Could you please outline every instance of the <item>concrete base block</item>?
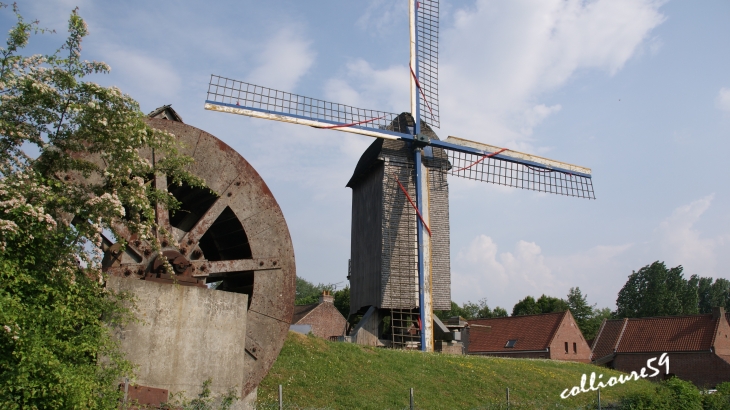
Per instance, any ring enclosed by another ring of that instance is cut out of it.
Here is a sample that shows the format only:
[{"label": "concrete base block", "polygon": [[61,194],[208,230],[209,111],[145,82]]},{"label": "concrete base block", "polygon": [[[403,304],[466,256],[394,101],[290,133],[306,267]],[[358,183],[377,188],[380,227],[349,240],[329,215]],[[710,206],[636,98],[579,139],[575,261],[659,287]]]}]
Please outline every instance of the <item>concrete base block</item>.
[{"label": "concrete base block", "polygon": [[114,277],[107,278],[107,289],[128,292],[136,299],[135,315],[140,321],[115,330],[115,334],[121,342],[121,347],[128,360],[137,365],[132,383],[136,385],[169,390],[169,394],[181,393],[185,398],[193,399],[199,394],[205,381],[212,379],[210,389],[213,397],[223,396],[232,389],[240,393],[244,380],[244,370],[247,306],[248,295],[199,288]]},{"label": "concrete base block", "polygon": [[440,353],[449,354],[460,355],[464,354],[463,349],[463,343],[456,341],[435,341],[435,350]]}]

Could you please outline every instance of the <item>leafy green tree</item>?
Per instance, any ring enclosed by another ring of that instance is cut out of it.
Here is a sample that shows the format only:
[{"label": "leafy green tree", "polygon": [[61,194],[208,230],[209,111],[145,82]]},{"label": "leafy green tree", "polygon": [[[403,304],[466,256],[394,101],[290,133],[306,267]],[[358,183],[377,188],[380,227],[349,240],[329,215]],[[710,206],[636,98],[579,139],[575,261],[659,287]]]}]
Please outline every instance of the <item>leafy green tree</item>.
[{"label": "leafy green tree", "polygon": [[620,318],[629,317],[640,317],[691,314],[698,313],[699,300],[698,291],[699,279],[695,274],[688,279],[684,279],[682,266],[668,269],[663,262],[657,261],[632,273],[626,283],[620,291],[616,302],[617,308],[615,316]]},{"label": "leafy green tree", "polygon": [[512,312],[512,316],[526,315],[537,314],[543,313],[532,296],[527,296],[514,305]]},{"label": "leafy green tree", "polygon": [[340,290],[335,291],[333,295],[334,297],[334,305],[342,315],[346,318],[348,318],[350,311],[350,290],[349,286],[347,286]]},{"label": "leafy green tree", "polygon": [[579,287],[571,287],[567,296],[567,305],[579,326],[584,323],[592,317],[595,305],[589,305],[587,301],[587,296],[583,295]]},{"label": "leafy green tree", "polygon": [[579,325],[581,331],[585,339],[588,340],[595,339],[596,336],[604,319],[612,319],[612,313],[611,309],[606,307],[607,308],[594,309],[593,313],[590,318],[587,319],[582,326]]},{"label": "leafy green tree", "polygon": [[436,316],[441,320],[445,320],[451,317],[459,316],[465,319],[474,319],[483,318],[502,317],[507,316],[506,310],[498,306],[493,311],[489,307],[486,298],[482,298],[476,303],[469,301],[465,302],[461,307],[456,303],[452,301],[451,304],[451,309],[447,311],[435,311]]},{"label": "leafy green tree", "polygon": [[[320,296],[325,289],[331,291],[334,289],[334,285],[330,284],[319,284],[315,285],[307,280],[297,276],[296,280],[295,301],[295,305],[304,305],[318,302]],[[349,304],[349,298],[348,300],[348,306]]]},{"label": "leafy green tree", "polygon": [[[174,136],[156,131],[147,126],[136,102],[116,88],[106,88],[82,79],[90,74],[109,72],[105,63],[82,61],[80,57],[82,39],[87,35],[87,26],[75,10],[70,16],[68,40],[55,54],[26,57],[20,54],[33,34],[42,32],[37,23],[27,23],[13,5],[17,20],[0,52],[0,250],[0,409],[117,408],[120,392],[115,384],[122,375],[131,375],[131,365],[124,360],[110,331],[114,325],[130,319],[130,313],[123,306],[127,296],[106,291],[101,270],[101,232],[130,231],[159,249],[158,233],[164,235],[154,222],[155,204],[174,208],[179,204],[163,189],[157,189],[149,182],[154,174],[167,175],[170,182],[200,186],[201,182],[184,170],[191,159],[179,154]],[[140,150],[151,150],[164,159],[153,165],[140,156]],[[25,154],[28,147],[40,153],[37,159]],[[97,163],[83,159],[91,157],[103,160],[103,168]]]},{"label": "leafy green tree", "polygon": [[512,316],[526,315],[557,312],[568,310],[568,304],[563,300],[558,298],[547,296],[543,294],[537,301],[532,296],[528,296],[521,300],[513,307]]},{"label": "leafy green tree", "polygon": [[498,306],[494,308],[492,312],[492,316],[496,318],[509,316],[508,312],[505,309]]},{"label": "leafy green tree", "polygon": [[542,313],[563,312],[569,309],[569,307],[565,300],[559,298],[547,296],[543,294],[536,302],[537,305],[541,312]]},{"label": "leafy green tree", "polygon": [[722,278],[715,279],[714,283],[712,277],[704,277],[699,279],[698,287],[699,307],[699,313],[711,313],[713,307],[723,307],[727,310],[730,310],[730,281]]}]

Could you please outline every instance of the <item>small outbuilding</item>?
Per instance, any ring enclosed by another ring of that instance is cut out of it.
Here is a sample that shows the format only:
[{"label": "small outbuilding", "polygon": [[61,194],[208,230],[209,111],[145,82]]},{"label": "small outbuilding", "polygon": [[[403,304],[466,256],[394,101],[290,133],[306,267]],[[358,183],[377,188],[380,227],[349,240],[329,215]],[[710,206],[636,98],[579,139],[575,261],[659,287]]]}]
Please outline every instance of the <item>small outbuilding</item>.
[{"label": "small outbuilding", "polygon": [[319,302],[311,304],[294,306],[294,312],[290,328],[293,330],[307,328],[313,335],[327,339],[335,340],[346,333],[347,320],[334,305],[334,298],[329,291],[323,291],[319,298]]},{"label": "small outbuilding", "polygon": [[468,320],[466,354],[519,358],[529,358],[573,361],[586,363],[590,362],[590,349],[570,311],[552,313],[495,318]]},{"label": "small outbuilding", "polygon": [[[701,387],[711,387],[723,382],[730,381],[730,326],[723,308],[717,307],[709,314],[604,320],[592,348],[591,357],[592,363],[605,366],[625,372],[639,371],[647,366],[647,361],[653,358],[659,358],[664,353],[668,353],[669,363],[669,373],[665,366],[657,366],[658,359],[651,364],[661,372],[652,379],[661,379],[674,376],[691,381]],[[653,370],[647,368],[647,373],[654,374]]]}]

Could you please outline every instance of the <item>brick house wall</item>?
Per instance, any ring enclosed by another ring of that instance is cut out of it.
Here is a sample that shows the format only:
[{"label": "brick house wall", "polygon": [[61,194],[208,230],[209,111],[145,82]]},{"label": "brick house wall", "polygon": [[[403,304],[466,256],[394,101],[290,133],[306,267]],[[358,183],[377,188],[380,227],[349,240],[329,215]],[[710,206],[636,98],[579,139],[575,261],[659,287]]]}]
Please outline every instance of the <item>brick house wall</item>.
[{"label": "brick house wall", "polygon": [[[722,382],[730,381],[730,364],[717,355],[709,351],[705,353],[695,352],[669,352],[669,372],[684,380],[688,380],[700,387],[713,387]],[[659,358],[663,352],[630,354],[617,354],[610,366],[618,370],[629,373],[633,371],[640,372],[641,368],[646,366],[648,360],[655,357]],[[659,367],[656,360],[651,364],[662,372],[652,380],[662,380],[666,375],[664,366]],[[647,373],[650,374],[654,372],[647,368]]]},{"label": "brick house wall", "polygon": [[[501,357],[543,359],[573,361],[586,363],[590,362],[591,351],[570,311],[543,314],[484,319],[469,320],[470,327],[465,331],[466,343],[467,354]],[[514,347],[507,347],[506,343],[511,340],[515,341]]]},{"label": "brick house wall", "polygon": [[331,302],[326,301],[321,303],[302,318],[291,324],[304,325],[312,325],[312,334],[327,339],[333,336],[340,336],[344,335],[347,321],[344,317]]},{"label": "brick house wall", "polygon": [[549,359],[574,361],[586,363],[590,363],[591,349],[582,334],[570,311],[568,311],[554,335],[549,347],[550,353]]},{"label": "brick house wall", "polygon": [[[712,387],[722,382],[730,381],[730,328],[723,307],[713,308],[712,314],[639,318],[616,320],[605,320],[597,338],[592,358],[597,363],[625,372],[639,371],[647,365],[647,360],[660,357],[664,352],[669,354],[669,374],[692,382],[700,387]],[[651,379],[660,380],[666,377],[666,368],[662,366],[660,374]],[[660,368],[656,362],[653,367]],[[646,369],[649,374],[654,371]]]}]

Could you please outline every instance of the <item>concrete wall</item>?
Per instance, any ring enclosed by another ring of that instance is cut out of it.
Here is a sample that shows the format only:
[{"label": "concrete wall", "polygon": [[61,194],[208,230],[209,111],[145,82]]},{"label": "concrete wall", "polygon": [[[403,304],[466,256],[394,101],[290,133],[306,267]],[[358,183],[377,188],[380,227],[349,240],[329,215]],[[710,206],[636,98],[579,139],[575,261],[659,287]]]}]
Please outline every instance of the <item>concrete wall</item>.
[{"label": "concrete wall", "polygon": [[240,394],[244,379],[245,342],[246,338],[247,295],[199,288],[157,283],[125,278],[111,277],[106,281],[109,290],[130,292],[136,299],[136,315],[142,321],[114,330],[128,359],[138,366],[134,383],[145,386],[167,389],[172,393],[181,392],[188,398],[196,398],[204,381],[212,378],[211,390],[214,396],[226,394],[230,389],[234,389]]}]

